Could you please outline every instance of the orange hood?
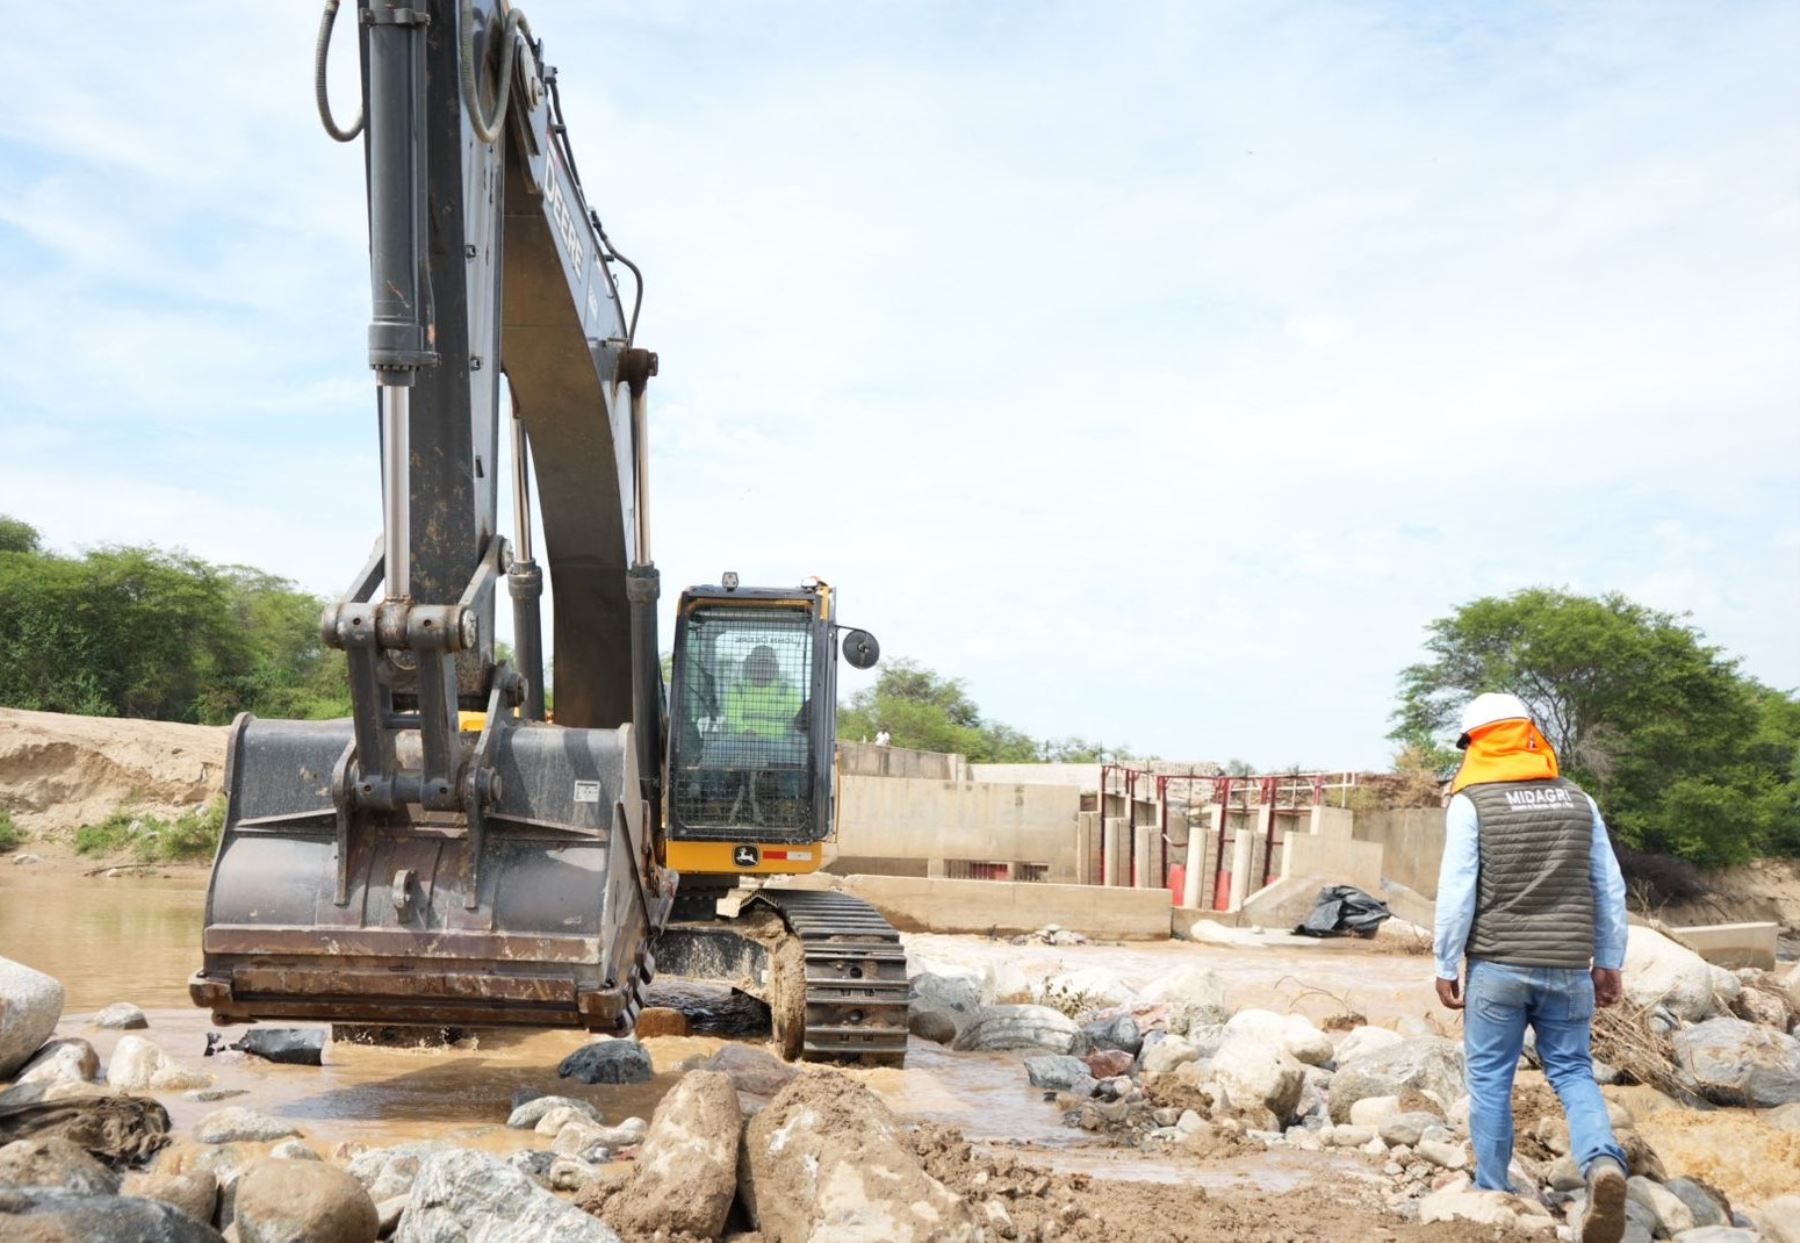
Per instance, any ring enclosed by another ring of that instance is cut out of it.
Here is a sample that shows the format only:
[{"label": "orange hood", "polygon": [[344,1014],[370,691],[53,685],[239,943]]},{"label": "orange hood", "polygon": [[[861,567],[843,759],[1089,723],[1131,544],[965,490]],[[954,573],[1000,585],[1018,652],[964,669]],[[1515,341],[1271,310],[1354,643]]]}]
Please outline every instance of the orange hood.
[{"label": "orange hood", "polygon": [[1555,752],[1533,722],[1525,718],[1513,718],[1480,727],[1470,732],[1470,744],[1452,784],[1453,794],[1470,785],[1507,781],[1544,780],[1559,777],[1559,766]]}]

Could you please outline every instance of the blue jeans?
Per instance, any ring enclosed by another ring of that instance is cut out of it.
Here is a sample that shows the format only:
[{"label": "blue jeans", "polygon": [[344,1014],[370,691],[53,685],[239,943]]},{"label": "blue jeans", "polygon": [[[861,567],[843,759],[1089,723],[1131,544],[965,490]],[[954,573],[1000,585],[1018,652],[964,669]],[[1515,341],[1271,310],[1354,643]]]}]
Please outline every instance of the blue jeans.
[{"label": "blue jeans", "polygon": [[1513,1152],[1514,1125],[1512,1090],[1527,1023],[1532,1027],[1547,1079],[1557,1091],[1570,1125],[1571,1155],[1585,1173],[1596,1158],[1608,1157],[1625,1169],[1626,1157],[1614,1138],[1604,1099],[1592,1075],[1589,1031],[1595,1006],[1592,978],[1587,970],[1521,967],[1471,959],[1467,973],[1464,1036],[1467,1078],[1471,1099],[1471,1130],[1477,1166],[1477,1187],[1510,1191],[1508,1172]]}]

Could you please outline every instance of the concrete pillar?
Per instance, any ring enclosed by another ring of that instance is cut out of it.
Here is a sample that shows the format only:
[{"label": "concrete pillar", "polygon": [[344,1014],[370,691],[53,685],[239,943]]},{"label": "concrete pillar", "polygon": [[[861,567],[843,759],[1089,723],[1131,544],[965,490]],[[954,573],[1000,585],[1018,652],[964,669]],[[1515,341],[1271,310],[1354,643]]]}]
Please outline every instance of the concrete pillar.
[{"label": "concrete pillar", "polygon": [[937,858],[927,860],[927,877],[932,878],[945,878],[948,874],[945,860]]},{"label": "concrete pillar", "polygon": [[1212,879],[1217,867],[1224,813],[1222,805],[1215,804],[1205,809],[1204,819],[1190,827],[1188,862],[1181,904],[1189,908],[1210,909],[1213,901]]},{"label": "concrete pillar", "polygon": [[1103,883],[1110,886],[1129,886],[1131,880],[1127,874],[1130,849],[1129,827],[1124,819],[1119,817],[1109,817],[1104,820],[1103,833],[1103,856],[1104,860]]},{"label": "concrete pillar", "polygon": [[1254,830],[1259,818],[1245,817],[1245,823],[1241,824],[1234,839],[1230,889],[1227,910],[1234,911],[1240,910],[1245,899],[1253,889],[1252,880],[1253,864],[1258,838]]},{"label": "concrete pillar", "polygon": [[1148,889],[1161,887],[1162,881],[1162,846],[1160,830],[1156,825],[1140,825],[1135,830],[1135,857],[1133,883],[1135,887]]},{"label": "concrete pillar", "polygon": [[1076,883],[1094,885],[1101,884],[1100,863],[1102,846],[1100,816],[1097,811],[1079,811],[1077,815],[1077,836]]}]

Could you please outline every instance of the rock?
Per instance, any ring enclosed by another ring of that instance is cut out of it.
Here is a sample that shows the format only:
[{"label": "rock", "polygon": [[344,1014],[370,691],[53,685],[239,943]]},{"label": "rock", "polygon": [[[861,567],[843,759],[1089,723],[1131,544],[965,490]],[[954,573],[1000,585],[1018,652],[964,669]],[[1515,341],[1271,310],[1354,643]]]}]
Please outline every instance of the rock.
[{"label": "rock", "polygon": [[75,1195],[113,1195],[119,1191],[120,1179],[79,1145],[61,1136],[17,1140],[0,1148],[0,1185],[56,1187]]},{"label": "rock", "polygon": [[1270,1042],[1284,1049],[1290,1056],[1304,1064],[1317,1066],[1332,1062],[1336,1049],[1329,1038],[1301,1015],[1281,1015],[1267,1010],[1245,1009],[1234,1014],[1224,1026],[1228,1037],[1244,1036]]},{"label": "rock", "polygon": [[892,1243],[974,1243],[982,1233],[965,1202],[925,1172],[887,1107],[863,1086],[833,1071],[802,1075],[751,1120],[746,1130],[740,1170],[740,1195],[757,1228],[768,1243],[795,1243],[802,1240],[881,1240]]},{"label": "rock", "polygon": [[1378,1124],[1378,1132],[1385,1143],[1392,1145],[1418,1146],[1429,1128],[1441,1128],[1444,1122],[1435,1115],[1421,1111],[1393,1113]]},{"label": "rock", "polygon": [[984,1005],[1029,1003],[1032,995],[1032,981],[1019,963],[1009,958],[994,961],[985,968],[981,991],[981,998]]},{"label": "rock", "polygon": [[1135,1058],[1143,1047],[1143,1036],[1135,1018],[1127,1013],[1121,1013],[1107,1018],[1097,1019],[1084,1025],[1082,1029],[1091,1050],[1120,1050]]},{"label": "rock", "polygon": [[649,1082],[653,1076],[653,1065],[648,1052],[633,1039],[602,1039],[583,1046],[567,1056],[557,1068],[559,1077],[576,1079],[587,1084],[629,1084]]},{"label": "rock", "polygon": [[1683,1021],[1699,1022],[1713,1014],[1716,1006],[1714,968],[1696,953],[1648,927],[1634,925],[1629,928],[1627,950],[1623,970],[1626,998],[1639,1007],[1665,1006]]},{"label": "rock", "polygon": [[1139,995],[1142,1002],[1164,1004],[1187,1015],[1189,1026],[1195,1021],[1224,1023],[1231,1015],[1223,981],[1211,970],[1194,965],[1184,965],[1162,975]]},{"label": "rock", "polygon": [[685,1037],[692,1034],[692,1024],[687,1015],[678,1010],[667,1007],[648,1007],[640,1012],[637,1017],[634,1033],[638,1040],[666,1036]]},{"label": "rock", "polygon": [[1046,1054],[1023,1059],[1030,1086],[1051,1090],[1068,1091],[1080,1078],[1089,1077],[1088,1064],[1079,1058],[1064,1054]]},{"label": "rock", "polygon": [[388,1238],[395,1232],[405,1208],[408,1196],[397,1196],[377,1203],[376,1208],[378,1220],[377,1238]]},{"label": "rock", "polygon": [[1388,1028],[1365,1025],[1353,1029],[1338,1042],[1334,1055],[1335,1062],[1342,1065],[1382,1048],[1398,1044],[1405,1038]]},{"label": "rock", "polygon": [[1771,1027],[1784,1032],[1788,1029],[1789,1008],[1784,998],[1762,988],[1743,988],[1731,1005],[1732,1013],[1747,1021]]},{"label": "rock", "polygon": [[1758,1243],[1762,1236],[1754,1230],[1729,1226],[1707,1226],[1686,1231],[1675,1237],[1675,1243]]},{"label": "rock", "polygon": [[200,1088],[182,1092],[183,1099],[200,1103],[214,1102],[246,1094],[248,1090],[240,1088]]},{"label": "rock", "polygon": [[318,1153],[298,1138],[289,1138],[273,1145],[267,1154],[272,1158],[286,1160],[317,1161],[321,1159]]},{"label": "rock", "polygon": [[1415,1145],[1414,1150],[1418,1156],[1442,1168],[1453,1170],[1462,1170],[1468,1163],[1467,1153],[1461,1144],[1439,1139],[1422,1139]]},{"label": "rock", "polygon": [[1385,1120],[1400,1113],[1400,1098],[1396,1095],[1365,1097],[1353,1103],[1347,1114],[1349,1124],[1379,1129]]},{"label": "rock", "polygon": [[1765,1235],[1774,1243],[1800,1243],[1800,1195],[1785,1195],[1764,1202],[1760,1209],[1760,1222]]},{"label": "rock", "polygon": [[374,1202],[361,1183],[342,1169],[317,1161],[296,1161],[267,1158],[251,1164],[239,1178],[235,1200],[235,1220],[242,1243],[373,1243],[380,1222]]},{"label": "rock", "polygon": [[142,1036],[126,1035],[117,1042],[107,1066],[106,1078],[109,1085],[123,1091],[160,1090],[172,1091],[209,1087],[212,1083],[212,1075],[191,1070],[167,1055],[158,1045]]},{"label": "rock", "polygon": [[31,852],[22,852],[15,855],[12,860],[13,866],[27,866],[39,864],[43,861],[42,856]]},{"label": "rock", "polygon": [[550,1189],[556,1191],[576,1191],[586,1185],[597,1173],[598,1166],[578,1157],[566,1156],[555,1156],[544,1179]]},{"label": "rock", "polygon": [[[605,1128],[596,1126],[584,1119],[577,1118],[568,1121],[555,1131],[550,1150],[557,1155],[579,1156],[584,1150],[606,1146],[602,1137]],[[540,1126],[551,1121],[556,1115],[548,1115]]]},{"label": "rock", "polygon": [[1347,1124],[1333,1127],[1329,1130],[1321,1132],[1321,1136],[1327,1146],[1334,1147],[1359,1148],[1365,1146],[1377,1136],[1375,1130],[1369,1127]]},{"label": "rock", "polygon": [[1431,1094],[1444,1106],[1465,1095],[1462,1051],[1458,1043],[1442,1037],[1412,1037],[1362,1055],[1350,1062],[1341,1064],[1332,1083],[1330,1106],[1333,1121],[1347,1121],[1350,1107],[1365,1096],[1402,1095],[1410,1088]]},{"label": "rock", "polygon": [[541,1149],[527,1149],[513,1152],[507,1158],[508,1164],[544,1186],[548,1186],[550,1170],[559,1158],[556,1153]]},{"label": "rock", "polygon": [[986,1008],[974,1015],[962,1029],[952,1047],[959,1051],[979,1051],[1035,1048],[1066,1054],[1075,1052],[1081,1045],[1082,1033],[1074,1021],[1055,1009],[1039,1005],[1010,1005]]},{"label": "rock", "polygon": [[1761,1116],[1764,1122],[1778,1129],[1789,1131],[1800,1131],[1800,1100],[1779,1107]]},{"label": "rock", "polygon": [[1214,1082],[1226,1092],[1233,1109],[1260,1107],[1271,1113],[1278,1127],[1283,1127],[1293,1118],[1305,1081],[1304,1066],[1280,1047],[1248,1035],[1229,1039],[1212,1060],[1209,1073]]},{"label": "rock", "polygon": [[1200,1052],[1186,1037],[1171,1035],[1147,1047],[1142,1054],[1142,1071],[1152,1074],[1169,1074],[1181,1065],[1199,1060]]},{"label": "rock", "polygon": [[1129,1052],[1119,1049],[1103,1049],[1088,1054],[1085,1060],[1089,1072],[1095,1079],[1110,1079],[1126,1075],[1135,1063],[1133,1057]]},{"label": "rock", "polygon": [[1116,974],[1102,968],[1089,966],[1061,973],[1043,980],[1035,990],[1033,1000],[1062,1010],[1083,1013],[1128,1005],[1137,999],[1135,994]]},{"label": "rock", "polygon": [[533,1127],[535,1133],[548,1136],[556,1136],[568,1123],[580,1121],[597,1129],[601,1124],[598,1111],[590,1106],[584,1109],[566,1105],[559,1105],[544,1112]]},{"label": "rock", "polygon": [[220,1144],[244,1141],[257,1142],[271,1141],[298,1135],[298,1129],[282,1120],[245,1107],[227,1107],[208,1114],[197,1123],[194,1129],[195,1138],[201,1143]]},{"label": "rock", "polygon": [[551,1238],[561,1243],[619,1243],[618,1236],[600,1220],[555,1196],[503,1161],[481,1152],[443,1147],[424,1158],[394,1236],[398,1243],[530,1243]]},{"label": "rock", "polygon": [[956,1020],[947,1012],[939,1010],[925,1010],[909,1012],[908,1027],[910,1034],[937,1044],[948,1044],[954,1041],[958,1031]]},{"label": "rock", "polygon": [[1706,1186],[1690,1178],[1679,1177],[1667,1180],[1663,1185],[1668,1192],[1677,1196],[1688,1209],[1693,1219],[1693,1227],[1718,1226],[1727,1226],[1731,1224],[1726,1205]]},{"label": "rock", "polygon": [[951,1020],[955,1023],[973,1014],[982,1007],[984,981],[981,974],[968,969],[924,970],[910,978],[910,1012],[946,1012],[957,1017]]},{"label": "rock", "polygon": [[1554,1190],[1564,1192],[1581,1191],[1585,1186],[1585,1178],[1579,1166],[1572,1157],[1565,1154],[1560,1156],[1551,1164],[1546,1177],[1547,1184]]},{"label": "rock", "polygon": [[573,1115],[585,1116],[597,1125],[604,1121],[601,1111],[590,1102],[565,1096],[547,1095],[532,1098],[516,1107],[508,1117],[506,1125],[514,1129],[535,1129],[544,1116],[557,1109],[568,1109]]},{"label": "rock", "polygon": [[99,1071],[99,1059],[91,1044],[80,1038],[53,1039],[42,1046],[15,1078],[15,1085],[29,1083],[55,1084],[91,1082],[97,1078]]},{"label": "rock", "polygon": [[1697,1224],[1692,1213],[1681,1198],[1660,1184],[1642,1176],[1633,1176],[1628,1180],[1627,1189],[1628,1198],[1642,1206],[1653,1216],[1655,1223],[1653,1231],[1656,1236],[1665,1238],[1685,1230],[1692,1229]]},{"label": "rock", "polygon": [[62,1014],[64,990],[55,978],[5,958],[0,958],[0,1081],[9,1079],[34,1056],[42,1045],[50,1039]]},{"label": "rock", "polygon": [[425,1161],[438,1152],[449,1150],[449,1146],[439,1141],[424,1141],[368,1150],[353,1157],[347,1167],[347,1172],[365,1188],[374,1202],[381,1202],[395,1197],[409,1194]]},{"label": "rock", "polygon": [[772,1097],[802,1072],[765,1050],[739,1044],[728,1044],[705,1061],[697,1068],[726,1074],[740,1093],[756,1097]]},{"label": "rock", "polygon": [[208,1170],[194,1170],[183,1173],[134,1173],[126,1176],[120,1190],[121,1195],[145,1197],[172,1205],[197,1222],[210,1226],[215,1216],[219,1195],[218,1179]]},{"label": "rock", "polygon": [[1467,1175],[1462,1175],[1424,1198],[1419,1205],[1420,1221],[1427,1224],[1463,1220],[1496,1227],[1506,1231],[1532,1231],[1555,1235],[1556,1221],[1543,1206],[1504,1192],[1474,1189]]},{"label": "rock", "polygon": [[113,1195],[98,1196],[76,1195],[55,1188],[35,1187],[0,1189],[0,1235],[28,1243],[220,1243],[221,1235],[209,1226],[194,1221],[177,1208],[156,1199]]},{"label": "rock", "polygon": [[1800,1010],[1800,963],[1796,963],[1787,973],[1782,983],[1790,1001],[1796,1010]]},{"label": "rock", "polygon": [[1719,1017],[1677,1032],[1673,1044],[1678,1061],[1694,1080],[1701,1094],[1718,1104],[1771,1108],[1800,1099],[1800,1041],[1774,1030],[1731,1017]]},{"label": "rock", "polygon": [[729,1078],[717,1072],[698,1071],[687,1074],[657,1107],[628,1181],[602,1184],[579,1203],[629,1238],[664,1231],[677,1236],[716,1239],[722,1232],[737,1190],[741,1121],[737,1094]]}]

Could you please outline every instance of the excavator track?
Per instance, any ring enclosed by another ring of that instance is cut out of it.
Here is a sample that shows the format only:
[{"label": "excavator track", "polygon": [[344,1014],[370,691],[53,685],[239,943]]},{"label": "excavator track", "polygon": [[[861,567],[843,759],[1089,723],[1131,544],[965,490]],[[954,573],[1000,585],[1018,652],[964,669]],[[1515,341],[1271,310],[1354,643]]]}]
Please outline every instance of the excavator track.
[{"label": "excavator track", "polygon": [[805,965],[805,1030],[801,1053],[805,1060],[900,1066],[904,1063],[908,1032],[909,986],[905,952],[896,931],[872,905],[858,898],[832,891],[763,889],[757,897],[775,907],[803,946]]}]

